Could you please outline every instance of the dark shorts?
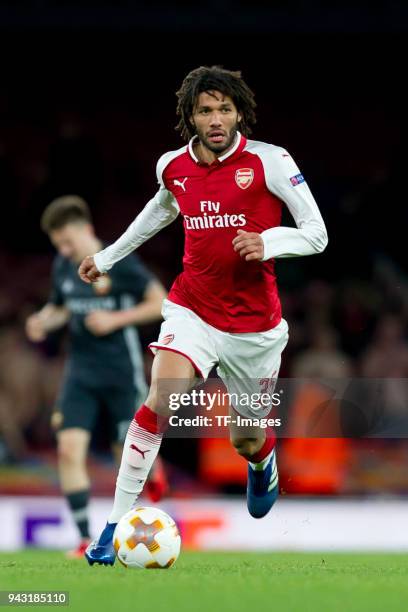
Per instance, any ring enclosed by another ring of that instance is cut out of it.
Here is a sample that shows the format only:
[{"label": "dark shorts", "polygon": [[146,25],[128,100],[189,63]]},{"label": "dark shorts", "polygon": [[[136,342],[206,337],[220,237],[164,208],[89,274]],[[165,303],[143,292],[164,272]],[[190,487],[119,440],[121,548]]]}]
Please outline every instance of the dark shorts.
[{"label": "dark shorts", "polygon": [[145,399],[145,390],[138,391],[133,385],[119,386],[97,386],[87,384],[83,381],[68,376],[63,383],[54,411],[61,413],[61,423],[58,429],[79,428],[93,432],[100,419],[108,417],[112,441],[124,442],[129,424],[134,415],[136,410]]}]

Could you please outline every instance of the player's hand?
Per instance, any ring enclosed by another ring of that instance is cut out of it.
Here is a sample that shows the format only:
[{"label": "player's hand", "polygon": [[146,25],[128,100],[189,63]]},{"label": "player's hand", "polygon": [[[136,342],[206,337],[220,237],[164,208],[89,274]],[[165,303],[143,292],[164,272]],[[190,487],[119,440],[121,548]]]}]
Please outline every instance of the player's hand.
[{"label": "player's hand", "polygon": [[98,336],[103,336],[113,332],[118,328],[115,313],[108,311],[100,310],[96,310],[87,315],[84,322],[87,328],[93,335]]},{"label": "player's hand", "polygon": [[234,250],[239,253],[240,257],[248,261],[256,260],[261,261],[264,256],[264,246],[262,238],[259,233],[251,232],[247,232],[242,230],[238,230],[237,235],[232,242]]},{"label": "player's hand", "polygon": [[94,282],[103,275],[102,274],[95,265],[93,256],[86,256],[83,260],[79,267],[78,271],[79,277],[80,275],[81,280],[88,284]]},{"label": "player's hand", "polygon": [[45,330],[43,321],[39,313],[34,313],[26,319],[25,330],[28,338],[33,342],[41,342],[46,338],[47,334],[46,330]]}]

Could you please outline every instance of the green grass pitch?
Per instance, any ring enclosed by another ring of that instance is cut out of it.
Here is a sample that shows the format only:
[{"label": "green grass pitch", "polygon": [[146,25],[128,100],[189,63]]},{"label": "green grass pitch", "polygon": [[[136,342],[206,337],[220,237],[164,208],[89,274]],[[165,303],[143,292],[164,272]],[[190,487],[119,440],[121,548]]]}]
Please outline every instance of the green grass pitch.
[{"label": "green grass pitch", "polygon": [[[229,612],[321,612],[391,612],[408,610],[408,555],[401,554],[255,553],[183,552],[175,565],[167,570],[129,570],[117,563],[114,567],[88,566],[84,560],[67,561],[60,552],[34,550],[0,555],[0,590],[67,590],[70,595],[70,604],[60,609],[85,612],[101,611],[126,612]],[[31,610],[35,606],[23,606]]]}]

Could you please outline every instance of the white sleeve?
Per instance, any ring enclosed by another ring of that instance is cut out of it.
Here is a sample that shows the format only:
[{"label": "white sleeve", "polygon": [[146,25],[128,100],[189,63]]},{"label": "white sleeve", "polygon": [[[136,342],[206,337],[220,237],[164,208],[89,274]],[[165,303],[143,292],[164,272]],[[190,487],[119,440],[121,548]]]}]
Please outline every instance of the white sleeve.
[{"label": "white sleeve", "polygon": [[285,149],[278,147],[270,146],[259,155],[264,167],[266,182],[269,191],[281,199],[287,206],[296,224],[296,228],[282,226],[268,229],[261,234],[264,244],[264,261],[271,258],[311,255],[323,251],[327,245],[328,239],[325,225],[315,200],[297,165]]},{"label": "white sleeve", "polygon": [[157,193],[147,204],[123,234],[111,245],[94,255],[94,262],[99,271],[103,273],[111,269],[114,264],[125,257],[158,232],[175,220],[180,211],[176,200],[170,191],[165,188],[160,175],[158,176],[160,187]]}]

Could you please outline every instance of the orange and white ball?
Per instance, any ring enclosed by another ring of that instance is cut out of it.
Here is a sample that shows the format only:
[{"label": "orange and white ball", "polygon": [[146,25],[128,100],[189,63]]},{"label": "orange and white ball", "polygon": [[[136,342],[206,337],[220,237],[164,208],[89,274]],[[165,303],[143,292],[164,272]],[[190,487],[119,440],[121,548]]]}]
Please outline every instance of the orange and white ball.
[{"label": "orange and white ball", "polygon": [[144,569],[151,569],[155,568],[162,569],[171,567],[177,559],[180,553],[181,539],[176,523],[167,513],[156,508],[148,507],[139,507],[131,510],[122,517],[118,523],[113,536],[113,542],[118,560],[127,568]]}]

